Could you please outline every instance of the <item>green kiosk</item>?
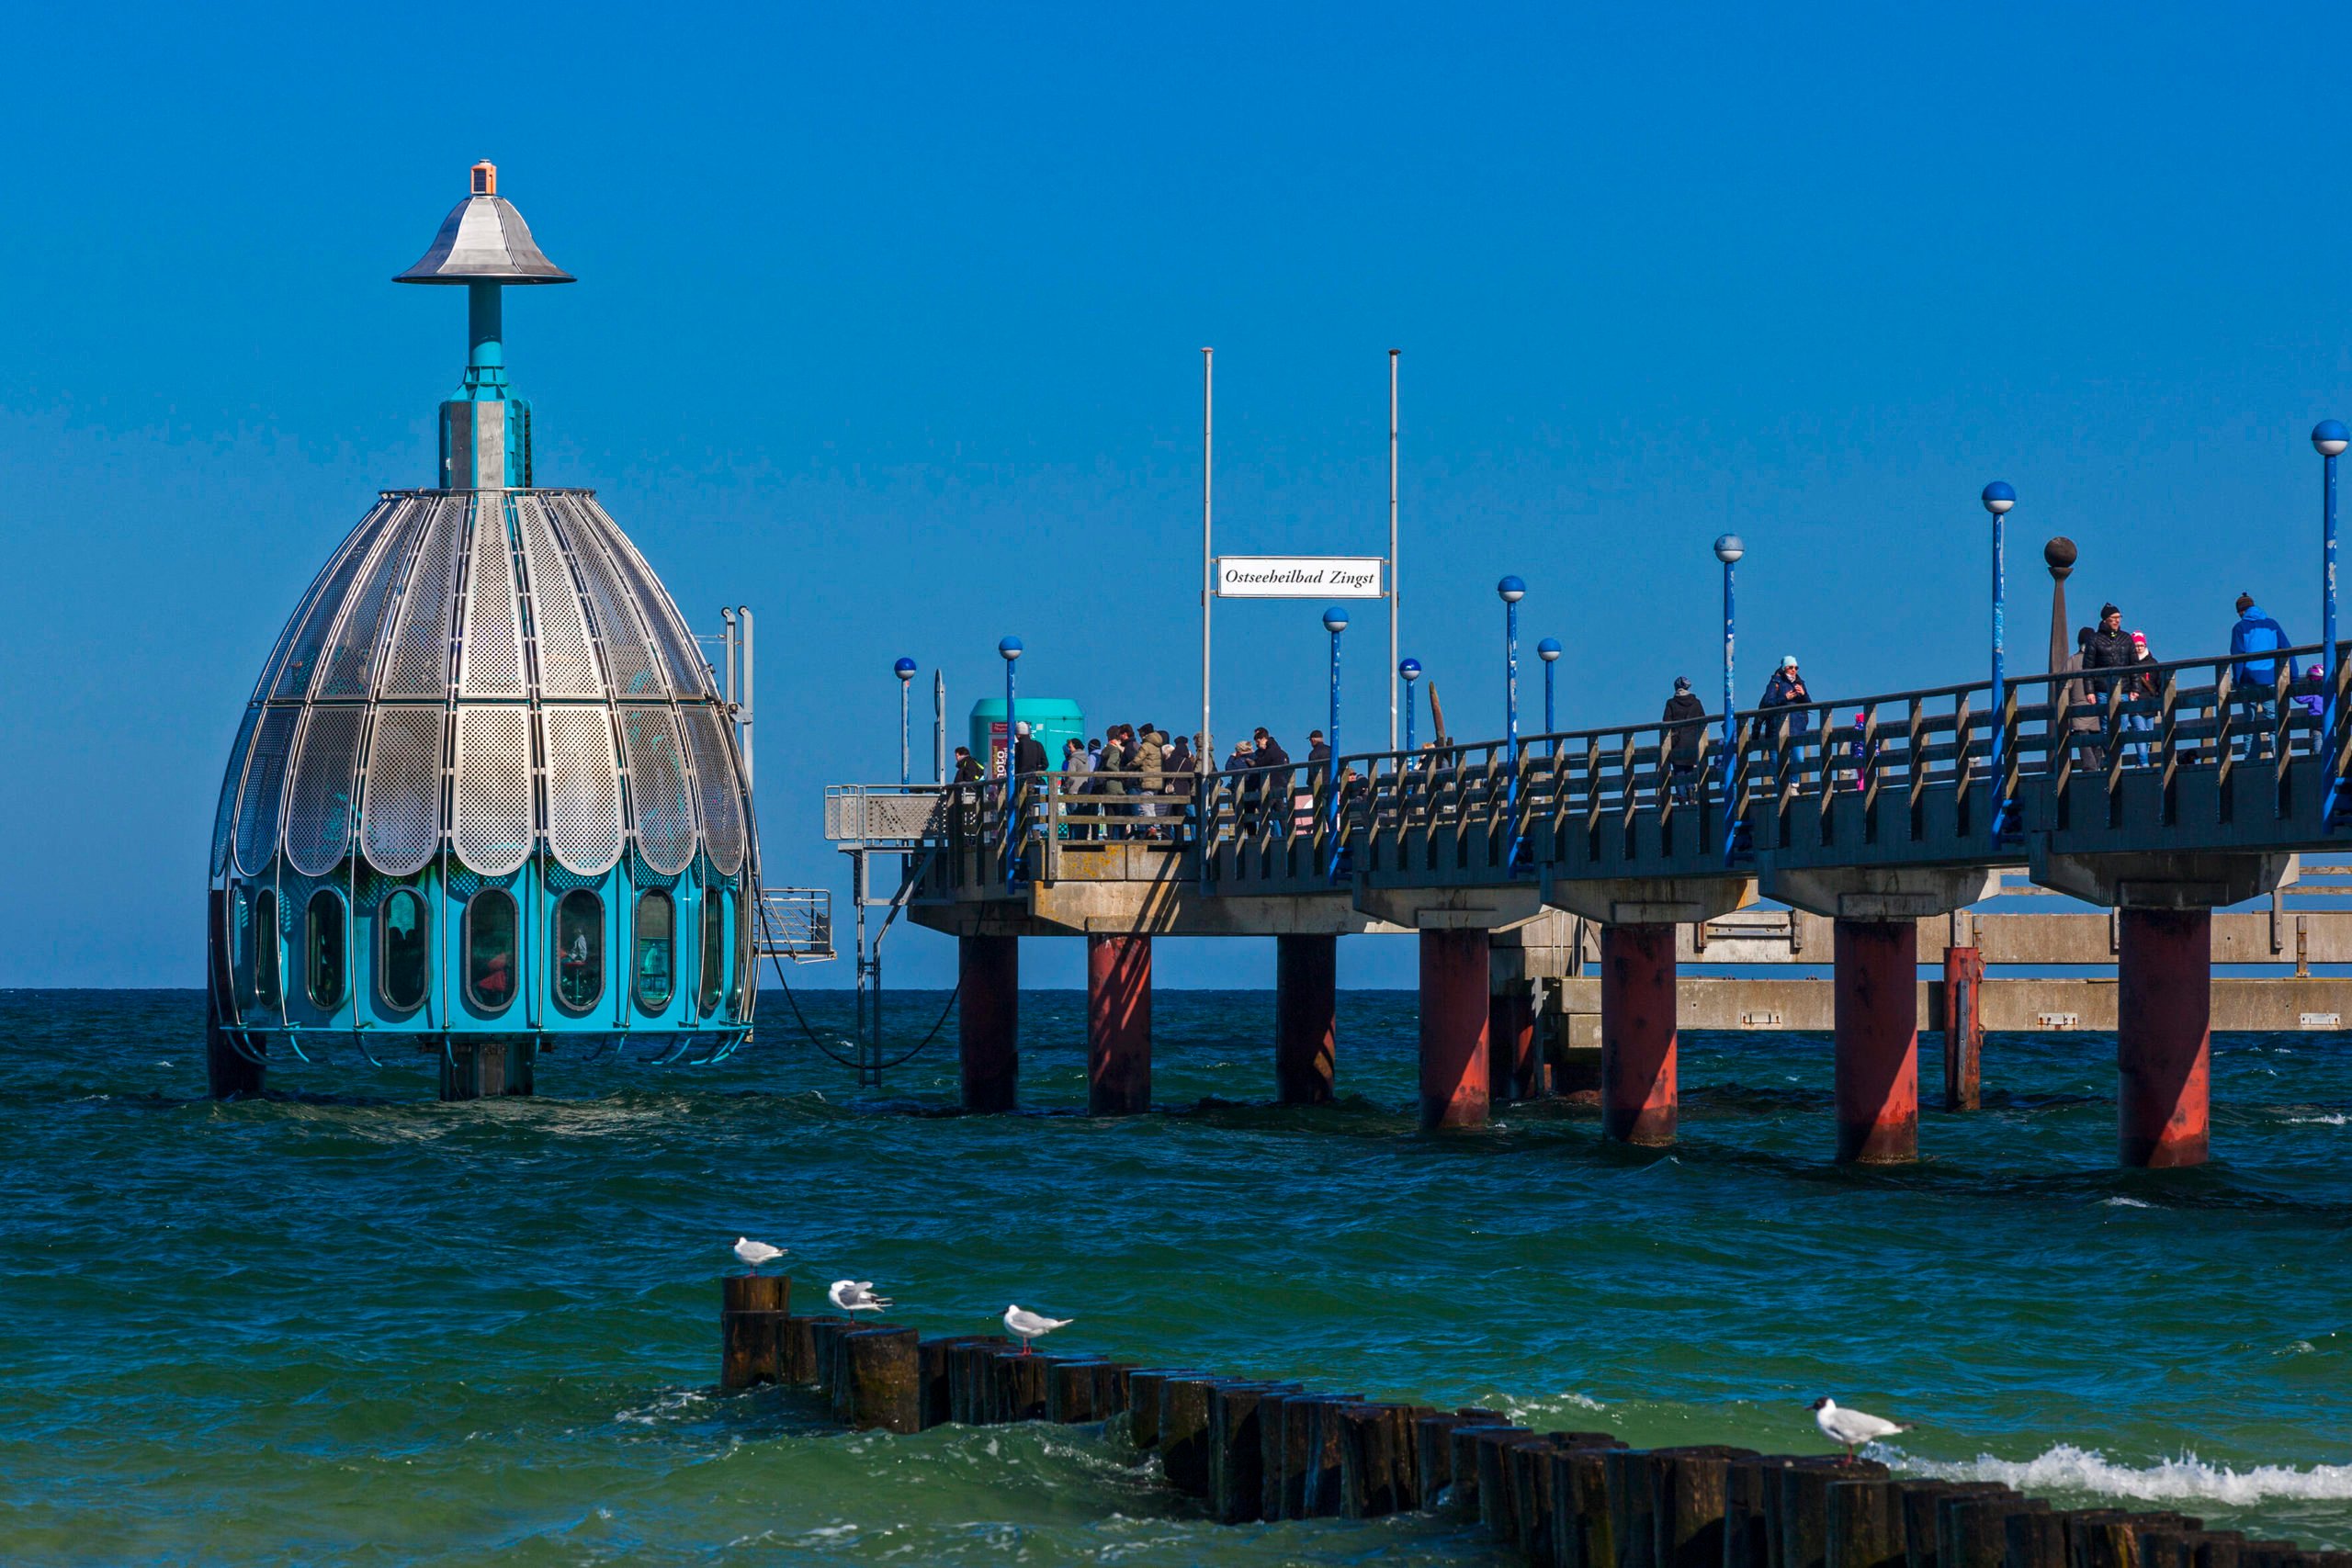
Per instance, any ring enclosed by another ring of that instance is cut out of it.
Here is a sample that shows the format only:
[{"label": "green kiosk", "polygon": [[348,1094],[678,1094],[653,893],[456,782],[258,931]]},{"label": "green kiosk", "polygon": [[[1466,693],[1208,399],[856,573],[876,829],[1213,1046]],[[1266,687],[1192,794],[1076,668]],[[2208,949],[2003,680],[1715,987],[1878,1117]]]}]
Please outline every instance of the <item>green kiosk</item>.
[{"label": "green kiosk", "polygon": [[[1019,695],[1015,703],[1014,719],[1026,724],[1044,748],[1050,769],[1059,770],[1065,742],[1070,739],[1085,740],[1084,716],[1080,705],[1068,699]],[[1000,696],[977,700],[969,713],[967,743],[974,756],[981,760],[989,777],[1003,775],[1008,738],[1004,698]]]}]

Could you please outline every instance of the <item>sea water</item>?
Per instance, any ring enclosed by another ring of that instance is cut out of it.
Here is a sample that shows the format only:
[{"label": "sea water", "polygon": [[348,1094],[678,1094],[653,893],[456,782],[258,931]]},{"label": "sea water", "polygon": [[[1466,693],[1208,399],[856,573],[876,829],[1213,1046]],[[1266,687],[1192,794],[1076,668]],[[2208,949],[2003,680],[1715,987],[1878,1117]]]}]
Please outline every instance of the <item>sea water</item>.
[{"label": "sea water", "polygon": [[[1492,1404],[1532,1424],[1614,1430],[1635,1445],[1706,1442],[1821,1451],[1806,1404],[1819,1394],[1917,1425],[1878,1452],[1901,1472],[2005,1479],[2064,1504],[2158,1505],[2312,1544],[2352,1545],[2352,1055],[2334,1034],[2222,1037],[2213,1049],[2213,1163],[2168,1174],[2114,1168],[2114,1041],[2089,1033],[1990,1039],[1982,1112],[1923,1115],[1917,1167],[1834,1168],[1827,1040],[1809,1034],[1685,1035],[1680,1142],[1662,1154],[1606,1145],[1588,1109],[1509,1106],[1486,1133],[1424,1137],[1412,1122],[1414,998],[1359,992],[1340,998],[1339,1105],[1311,1111],[1272,1107],[1271,995],[1165,991],[1155,998],[1154,1116],[1085,1117],[1082,996],[1025,994],[1020,1115],[956,1116],[954,1030],[865,1092],[768,996],[756,1046],[709,1068],[548,1056],[536,1099],[435,1104],[430,1057],[377,1071],[347,1046],[272,1076],[267,1099],[218,1105],[204,1098],[198,995],[7,992],[0,1009],[0,1562],[293,1563],[1462,1563],[1494,1561],[1476,1532],[1422,1517],[1216,1528],[1102,1428],[1002,1427],[850,1437],[828,1427],[801,1392],[716,1393],[718,1280],[739,1233],[787,1246],[795,1303],[811,1311],[831,1278],[872,1279],[926,1335],[989,1331],[1009,1302],[1076,1319],[1052,1347],[1425,1402]],[[892,1034],[913,1044],[946,998],[893,997]],[[815,1035],[839,1038],[846,1000],[802,996]]]}]

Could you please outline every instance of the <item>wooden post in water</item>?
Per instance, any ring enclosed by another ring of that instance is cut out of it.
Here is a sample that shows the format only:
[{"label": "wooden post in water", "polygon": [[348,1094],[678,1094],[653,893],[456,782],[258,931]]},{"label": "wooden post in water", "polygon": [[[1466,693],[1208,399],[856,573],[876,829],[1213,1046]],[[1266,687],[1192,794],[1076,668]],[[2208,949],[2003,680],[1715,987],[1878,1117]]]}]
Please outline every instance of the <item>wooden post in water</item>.
[{"label": "wooden post in water", "polygon": [[723,1277],[721,1318],[722,1357],[720,1385],[723,1391],[736,1391],[764,1382],[776,1382],[783,1378],[782,1354],[786,1323],[788,1319],[789,1279],[786,1276],[733,1275]]},{"label": "wooden post in water", "polygon": [[855,1328],[841,1336],[837,1343],[838,1366],[831,1391],[833,1419],[856,1430],[882,1429],[905,1434],[922,1430],[922,1387],[920,1373],[919,1336],[914,1328],[886,1325]]},{"label": "wooden post in water", "polygon": [[1555,1559],[1561,1568],[1615,1568],[1619,1555],[1610,1512],[1607,1475],[1608,1449],[1584,1448],[1556,1451],[1552,1461],[1552,1475]]},{"label": "wooden post in water", "polygon": [[[1295,1517],[1337,1517],[1342,1513],[1341,1436],[1340,1412],[1346,1406],[1362,1403],[1360,1394],[1317,1395],[1299,1403],[1304,1405],[1302,1440],[1306,1454],[1299,1480]],[[1299,1404],[1286,1406],[1285,1421],[1299,1411]]]},{"label": "wooden post in water", "polygon": [[1776,1557],[1770,1568],[1826,1568],[1828,1539],[1827,1501],[1829,1487],[1840,1482],[1886,1479],[1891,1473],[1883,1462],[1836,1456],[1807,1456],[1785,1466],[1770,1477],[1777,1485],[1768,1493],[1768,1515],[1774,1528]]},{"label": "wooden post in water", "polygon": [[1772,1529],[1774,1512],[1770,1504],[1777,1471],[1797,1461],[1795,1456],[1760,1456],[1755,1459],[1732,1461],[1726,1467],[1724,1568],[1770,1568],[1777,1555]]},{"label": "wooden post in water", "polygon": [[837,1371],[836,1349],[841,1337],[857,1325],[846,1317],[826,1316],[808,1319],[810,1342],[814,1369],[814,1385],[830,1396]]},{"label": "wooden post in water", "polygon": [[1014,1423],[1046,1418],[1048,1366],[1053,1358],[1001,1348],[995,1349],[982,1364],[993,1422]]},{"label": "wooden post in water", "polygon": [[1966,1483],[1935,1480],[1905,1480],[1898,1484],[1897,1496],[1903,1512],[1906,1568],[1939,1568],[1938,1552],[1937,1506],[1941,1499],[1960,1495],[1996,1495],[2007,1494],[2011,1490],[1998,1483]]},{"label": "wooden post in water", "polygon": [[1827,1568],[1907,1568],[1907,1528],[1898,1483],[1869,1479],[1832,1483],[1827,1495]]},{"label": "wooden post in water", "polygon": [[1655,1522],[1655,1556],[1659,1568],[1720,1568],[1724,1551],[1727,1471],[1733,1461],[1761,1458],[1753,1450],[1717,1444],[1668,1448],[1650,1451],[1652,1507]]},{"label": "wooden post in water", "polygon": [[1211,1391],[1219,1380],[1204,1374],[1171,1377],[1161,1385],[1159,1424],[1162,1474],[1170,1485],[1193,1497],[1207,1497],[1209,1487],[1208,1419]]},{"label": "wooden post in water", "polygon": [[848,1326],[848,1319],[837,1315],[793,1316],[785,1322],[780,1382],[797,1386],[820,1386],[824,1373],[820,1337],[822,1333],[837,1333]]},{"label": "wooden post in water", "polygon": [[2012,1514],[2047,1509],[2047,1503],[2011,1493],[1996,1495],[1958,1495],[1939,1500],[1937,1506],[1938,1568],[2004,1568],[2007,1553],[2007,1520]]},{"label": "wooden post in water", "polygon": [[1981,948],[1951,946],[1945,949],[1942,1027],[1945,1111],[1976,1111],[1981,1105],[1981,1055],[1983,1036],[1981,996],[1984,969]]}]

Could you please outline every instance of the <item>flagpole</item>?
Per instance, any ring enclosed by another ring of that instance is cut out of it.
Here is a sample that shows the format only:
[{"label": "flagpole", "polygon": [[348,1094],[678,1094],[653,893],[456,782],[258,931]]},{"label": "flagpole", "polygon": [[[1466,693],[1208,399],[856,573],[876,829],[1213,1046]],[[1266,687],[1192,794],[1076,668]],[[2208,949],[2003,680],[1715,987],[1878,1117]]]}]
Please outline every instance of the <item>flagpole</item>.
[{"label": "flagpole", "polygon": [[1390,699],[1388,747],[1392,753],[1398,748],[1398,728],[1397,668],[1399,660],[1397,554],[1398,534],[1398,349],[1389,350],[1390,391],[1388,525],[1388,659]]},{"label": "flagpole", "polygon": [[1211,479],[1213,454],[1213,347],[1204,346],[1201,351],[1204,356],[1203,409],[1203,477],[1202,505],[1203,536],[1201,619],[1201,759],[1197,765],[1203,776],[1214,770],[1216,754],[1211,724],[1211,607],[1214,592],[1214,570],[1212,549]]}]

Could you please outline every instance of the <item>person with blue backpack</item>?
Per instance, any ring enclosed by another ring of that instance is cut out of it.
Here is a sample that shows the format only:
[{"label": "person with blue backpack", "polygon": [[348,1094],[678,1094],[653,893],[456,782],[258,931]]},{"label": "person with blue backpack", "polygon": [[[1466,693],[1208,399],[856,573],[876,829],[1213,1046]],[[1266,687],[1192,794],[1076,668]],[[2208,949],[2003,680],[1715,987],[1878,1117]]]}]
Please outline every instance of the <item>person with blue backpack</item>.
[{"label": "person with blue backpack", "polygon": [[[2235,665],[2233,679],[2237,702],[2245,711],[2248,730],[2240,756],[2245,761],[2267,754],[2269,739],[2276,728],[2276,703],[2281,662],[2276,658],[2240,658]],[[2239,616],[2232,630],[2231,651],[2233,657],[2277,652],[2292,645],[2279,623],[2261,609],[2249,593],[2241,593],[2234,604]]]}]

